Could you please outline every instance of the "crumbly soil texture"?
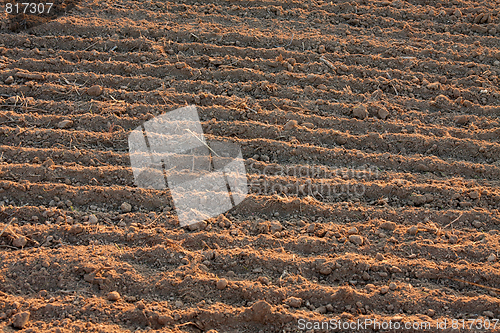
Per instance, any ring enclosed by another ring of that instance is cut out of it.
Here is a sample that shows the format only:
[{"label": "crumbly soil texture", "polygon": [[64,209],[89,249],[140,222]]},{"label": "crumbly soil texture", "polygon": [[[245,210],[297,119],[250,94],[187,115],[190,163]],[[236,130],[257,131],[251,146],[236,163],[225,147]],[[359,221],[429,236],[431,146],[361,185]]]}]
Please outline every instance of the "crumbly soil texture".
[{"label": "crumbly soil texture", "polygon": [[[304,322],[348,321],[370,320],[432,324],[430,329],[412,328],[404,332],[437,332],[437,322],[458,320],[461,332],[478,331],[500,332],[500,272],[500,34],[499,1],[442,0],[350,1],[193,1],[84,0],[57,2],[53,17],[8,15],[3,1],[0,16],[0,328],[1,332],[305,332]],[[197,105],[206,139],[237,143],[242,149],[250,191],[245,201],[226,213],[189,228],[180,227],[169,191],[135,187],[128,151],[128,134],[149,119],[186,105]]]}]

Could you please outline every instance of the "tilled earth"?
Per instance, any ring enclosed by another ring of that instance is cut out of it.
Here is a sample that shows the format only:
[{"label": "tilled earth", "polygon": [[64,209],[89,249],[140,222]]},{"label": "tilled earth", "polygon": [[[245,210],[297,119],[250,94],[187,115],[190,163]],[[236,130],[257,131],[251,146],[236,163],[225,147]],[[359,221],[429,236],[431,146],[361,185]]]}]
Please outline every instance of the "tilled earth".
[{"label": "tilled earth", "polygon": [[[461,332],[477,331],[500,332],[500,230],[500,46],[499,1],[282,1],[84,1],[72,3],[44,19],[6,15],[3,1],[0,28],[0,330],[31,332],[304,332],[304,322],[373,320],[432,324],[431,329],[413,328],[404,332],[439,331],[436,323],[455,319]],[[225,214],[189,228],[180,228],[169,192],[135,187],[128,154],[128,134],[147,120],[188,104],[197,106],[206,137],[240,144],[247,168],[250,193],[243,203]]]}]

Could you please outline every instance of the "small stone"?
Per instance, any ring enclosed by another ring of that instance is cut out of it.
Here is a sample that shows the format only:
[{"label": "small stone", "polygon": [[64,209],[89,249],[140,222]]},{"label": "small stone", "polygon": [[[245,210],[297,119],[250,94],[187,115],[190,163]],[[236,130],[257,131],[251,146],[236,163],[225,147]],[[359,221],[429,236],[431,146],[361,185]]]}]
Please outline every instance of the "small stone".
[{"label": "small stone", "polygon": [[320,45],[318,48],[318,52],[321,53],[325,53],[326,51],[326,49],[324,45]]},{"label": "small stone", "polygon": [[358,233],[358,229],[355,227],[350,228],[347,232],[349,236],[350,235],[356,234]]},{"label": "small stone", "polygon": [[356,118],[360,119],[364,119],[368,116],[368,112],[366,106],[362,104],[359,105],[353,108],[352,113],[352,115]]},{"label": "small stone", "polygon": [[253,304],[251,308],[253,313],[253,319],[258,322],[264,322],[271,312],[271,308],[270,304],[263,300],[260,300]]},{"label": "small stone", "polygon": [[379,226],[383,229],[390,231],[392,231],[396,229],[396,223],[387,221],[384,222]]},{"label": "small stone", "polygon": [[469,197],[472,199],[474,199],[474,200],[479,198],[479,196],[480,196],[478,191],[473,191],[469,193]]},{"label": "small stone", "polygon": [[481,226],[484,224],[481,224],[483,223],[477,220],[474,220],[472,223],[473,226],[477,228],[483,227]]},{"label": "small stone", "polygon": [[380,290],[380,294],[382,294],[382,295],[387,293],[389,291],[389,287],[387,286],[382,286]]},{"label": "small stone", "polygon": [[20,312],[13,316],[12,321],[13,328],[14,327],[20,329],[24,328],[28,322],[30,317],[30,313],[28,312]]},{"label": "small stone", "polygon": [[120,295],[117,291],[112,291],[107,294],[107,298],[109,301],[113,301],[114,302],[120,300],[121,296]]},{"label": "small stone", "polygon": [[27,239],[23,236],[19,236],[13,240],[13,246],[20,248],[23,248],[27,243]]},{"label": "small stone", "polygon": [[488,262],[493,262],[497,260],[497,257],[493,252],[487,259]]},{"label": "small stone", "polygon": [[407,233],[411,235],[416,235],[418,231],[418,227],[417,226],[413,226],[407,229]]},{"label": "small stone", "polygon": [[468,123],[469,121],[469,116],[467,115],[459,115],[461,116],[457,116],[454,118],[456,123],[459,125],[464,125]]},{"label": "small stone", "polygon": [[428,89],[432,90],[436,90],[440,89],[440,83],[438,82],[432,82],[434,83],[429,83],[427,86]]},{"label": "small stone", "polygon": [[42,166],[46,167],[50,167],[54,165],[55,164],[53,160],[51,158],[47,158],[42,164]]},{"label": "small stone", "polygon": [[397,287],[396,283],[392,282],[389,284],[389,289],[393,291],[397,289]]},{"label": "small stone", "polygon": [[376,255],[376,259],[379,261],[383,261],[385,258],[381,253],[377,253]]},{"label": "small stone", "polygon": [[190,224],[186,227],[191,231],[195,231],[204,230],[206,228],[207,224],[207,222],[205,221],[201,221],[199,222]]},{"label": "small stone", "polygon": [[460,18],[462,15],[462,13],[458,8],[454,10],[453,15],[457,17],[458,18]]},{"label": "small stone", "polygon": [[94,214],[90,214],[92,215],[89,215],[88,220],[89,224],[97,224],[98,220],[98,219]]},{"label": "small stone", "polygon": [[327,86],[323,84],[319,84],[317,88],[324,91],[328,90]]},{"label": "small stone", "polygon": [[328,312],[333,312],[334,310],[334,308],[332,304],[328,304],[327,303],[326,308]]},{"label": "small stone", "polygon": [[274,233],[281,231],[283,228],[283,227],[279,221],[272,221],[270,227],[271,232]]},{"label": "small stone", "polygon": [[352,235],[350,236],[349,237],[349,241],[357,245],[362,245],[363,243],[363,237],[362,237],[358,235]]},{"label": "small stone", "polygon": [[5,84],[9,85],[13,83],[14,81],[14,80],[13,76],[9,76],[4,82],[5,82]]},{"label": "small stone", "polygon": [[486,310],[486,311],[483,312],[483,315],[487,317],[492,318],[495,316],[493,312],[491,311]]},{"label": "small stone", "polygon": [[131,212],[132,208],[132,206],[128,203],[127,202],[123,202],[120,207],[121,211],[125,213]]},{"label": "small stone", "polygon": [[303,302],[301,298],[294,297],[290,297],[286,299],[285,303],[291,307],[297,308],[301,307],[302,303]]},{"label": "small stone", "polygon": [[103,92],[103,88],[101,86],[97,85],[94,85],[87,89],[87,95],[95,97],[100,96]]},{"label": "small stone", "polygon": [[379,107],[377,113],[379,118],[385,120],[389,114],[388,110],[384,107]]},{"label": "small stone", "polygon": [[284,126],[284,130],[290,130],[296,127],[298,124],[296,120],[289,120]]},{"label": "small stone", "polygon": [[69,128],[73,126],[73,121],[69,120],[64,120],[60,122],[57,125],[58,128],[63,129]]},{"label": "small stone", "polygon": [[69,233],[72,234],[77,234],[83,232],[84,229],[82,225],[78,223],[78,224],[73,225],[69,230]]},{"label": "small stone", "polygon": [[160,315],[158,318],[158,324],[159,324],[163,326],[169,323],[170,323],[170,317],[164,315]]},{"label": "small stone", "polygon": [[177,308],[181,308],[185,305],[184,304],[182,301],[178,300],[174,302],[175,307]]},{"label": "small stone", "polygon": [[225,279],[219,279],[217,282],[217,286],[216,284],[217,289],[221,290],[226,288],[228,284],[228,281]]},{"label": "small stone", "polygon": [[328,275],[332,273],[332,269],[328,266],[323,266],[319,269],[319,273],[323,275]]},{"label": "small stone", "polygon": [[427,310],[427,314],[429,317],[433,317],[435,313],[435,310],[431,309],[429,309]]},{"label": "small stone", "polygon": [[346,64],[341,64],[339,67],[340,70],[344,72],[347,72],[349,70],[348,66],[344,65]]},{"label": "small stone", "polygon": [[321,314],[325,314],[327,311],[326,307],[325,306],[321,306],[319,307],[314,311]]},{"label": "small stone", "polygon": [[302,122],[302,126],[310,129],[314,129],[315,127],[315,125],[311,123],[307,122],[303,123]]},{"label": "small stone", "polygon": [[268,278],[264,276],[260,277],[259,276],[258,280],[261,284],[265,285],[269,285],[270,283],[270,282],[269,278]]},{"label": "small stone", "polygon": [[178,69],[182,69],[188,66],[187,65],[187,64],[183,62],[177,62],[175,65],[176,68]]}]

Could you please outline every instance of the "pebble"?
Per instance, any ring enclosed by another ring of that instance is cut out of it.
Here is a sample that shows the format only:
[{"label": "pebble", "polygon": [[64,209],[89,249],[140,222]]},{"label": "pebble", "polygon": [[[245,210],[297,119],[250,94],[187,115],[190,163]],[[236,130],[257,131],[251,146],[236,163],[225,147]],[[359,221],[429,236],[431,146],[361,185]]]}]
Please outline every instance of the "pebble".
[{"label": "pebble", "polygon": [[427,314],[429,317],[433,317],[435,313],[435,310],[431,309],[429,309],[427,310]]},{"label": "pebble", "polygon": [[290,120],[284,125],[284,129],[286,130],[290,130],[296,127],[298,124],[296,120]]},{"label": "pebble", "polygon": [[382,295],[387,293],[389,291],[389,287],[387,286],[382,286],[380,290],[380,294],[382,294]]},{"label": "pebble", "polygon": [[362,237],[358,235],[352,235],[350,236],[349,237],[349,241],[357,245],[362,245],[363,243],[363,237]]},{"label": "pebble", "polygon": [[271,232],[274,233],[282,230],[283,228],[283,227],[279,221],[272,221],[270,227]]},{"label": "pebble", "polygon": [[349,229],[347,233],[348,233],[348,235],[358,234],[356,233],[358,233],[358,229],[355,227],[353,227]]},{"label": "pebble", "polygon": [[271,312],[271,308],[270,304],[263,300],[260,300],[253,304],[251,308],[253,312],[253,319],[258,322],[264,322],[265,320]]},{"label": "pebble", "polygon": [[24,328],[28,322],[30,317],[30,313],[28,312],[20,312],[13,316],[12,321],[13,328],[14,327],[20,329]]},{"label": "pebble", "polygon": [[396,229],[396,223],[387,221],[384,222],[379,226],[383,229],[390,231],[392,231]]},{"label": "pebble", "polygon": [[306,122],[302,123],[302,126],[310,129],[314,129],[315,127],[315,125],[309,122]]},{"label": "pebble", "polygon": [[90,214],[92,215],[89,215],[88,220],[89,224],[97,224],[98,220],[98,219],[94,214]]},{"label": "pebble", "polygon": [[327,311],[326,307],[325,306],[321,306],[319,307],[314,311],[321,314],[325,314]]},{"label": "pebble", "polygon": [[325,53],[326,51],[326,49],[324,45],[320,45],[318,48],[318,52],[321,53]]},{"label": "pebble", "polygon": [[385,258],[381,253],[377,253],[376,255],[376,259],[379,261],[383,261]]},{"label": "pebble", "polygon": [[480,228],[482,226],[482,222],[478,221],[479,220],[474,220],[472,223],[473,226],[477,228]]},{"label": "pebble", "polygon": [[70,227],[72,228],[69,229],[69,233],[73,234],[77,234],[83,232],[84,229],[82,225],[80,224],[76,224]]},{"label": "pebble", "polygon": [[120,207],[121,211],[125,213],[131,212],[132,208],[132,206],[128,203],[127,202],[123,202]]},{"label": "pebble", "polygon": [[396,283],[392,282],[389,284],[389,289],[393,291],[397,289],[397,287]]},{"label": "pebble", "polygon": [[492,318],[495,316],[493,312],[488,310],[487,310],[483,312],[483,315],[487,317]]},{"label": "pebble", "polygon": [[418,227],[417,226],[413,226],[407,229],[407,233],[411,235],[416,235],[418,231]]},{"label": "pebble", "polygon": [[121,296],[120,295],[117,291],[112,291],[107,294],[107,298],[109,301],[113,301],[114,302],[120,300]]},{"label": "pebble", "polygon": [[64,120],[60,122],[57,125],[58,128],[63,129],[69,128],[73,126],[73,121],[69,120]]},{"label": "pebble", "polygon": [[13,246],[20,248],[23,248],[27,243],[27,239],[23,236],[19,236],[13,240]]},{"label": "pebble", "polygon": [[206,226],[207,226],[207,222],[205,221],[201,221],[196,223],[190,224],[186,227],[191,231],[205,230]]},{"label": "pebble", "polygon": [[100,96],[103,92],[103,88],[101,86],[97,85],[94,85],[87,89],[87,93],[89,96],[93,96],[95,97]]},{"label": "pebble", "polygon": [[497,257],[493,252],[487,259],[488,262],[493,262],[497,260]]},{"label": "pebble", "polygon": [[339,69],[344,72],[346,72],[350,69],[344,64],[343,64],[339,66]]},{"label": "pebble", "polygon": [[179,69],[185,68],[187,65],[186,63],[182,62],[177,62],[175,65],[176,68]]},{"label": "pebble", "polygon": [[14,78],[11,76],[9,76],[4,82],[9,85],[13,83],[14,82]]},{"label": "pebble", "polygon": [[332,269],[330,267],[326,266],[323,266],[319,269],[319,273],[323,275],[328,275],[332,273]]},{"label": "pebble", "polygon": [[293,297],[288,297],[290,298],[286,299],[285,303],[291,307],[298,308],[302,306],[302,304],[303,300],[301,298]]},{"label": "pebble", "polygon": [[221,290],[226,288],[228,284],[228,281],[225,279],[221,279],[217,281],[217,286],[216,284],[217,289]]},{"label": "pebble", "polygon": [[385,120],[389,114],[388,110],[384,107],[381,107],[379,108],[377,113],[379,118]]},{"label": "pebble", "polygon": [[356,118],[361,119],[365,119],[368,115],[367,109],[365,105],[361,104],[353,108],[352,113],[352,115]]}]

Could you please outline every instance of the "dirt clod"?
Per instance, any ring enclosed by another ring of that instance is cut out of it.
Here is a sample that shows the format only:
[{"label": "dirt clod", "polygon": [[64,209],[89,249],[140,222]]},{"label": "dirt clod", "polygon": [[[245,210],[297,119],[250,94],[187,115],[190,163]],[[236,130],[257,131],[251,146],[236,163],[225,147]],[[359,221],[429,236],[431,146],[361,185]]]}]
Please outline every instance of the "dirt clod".
[{"label": "dirt clod", "polygon": [[128,203],[127,202],[123,202],[120,207],[121,211],[125,213],[131,212],[132,208],[132,206]]},{"label": "dirt clod", "polygon": [[302,304],[303,300],[301,298],[293,297],[288,297],[290,298],[286,299],[285,303],[291,307],[296,308],[298,308],[302,306]]},{"label": "dirt clod", "polygon": [[14,315],[12,319],[12,324],[14,328],[23,329],[28,323],[30,316],[30,312],[24,311],[25,312],[21,312]]},{"label": "dirt clod", "polygon": [[27,243],[27,241],[26,237],[22,236],[18,236],[20,237],[15,238],[12,243],[13,246],[20,248],[24,247]]},{"label": "dirt clod", "polygon": [[364,241],[362,236],[358,235],[350,235],[349,237],[349,241],[357,245],[362,245]]},{"label": "dirt clod", "polygon": [[114,302],[120,300],[121,296],[120,295],[117,291],[112,291],[107,294],[107,298],[109,301],[113,301]]},{"label": "dirt clod", "polygon": [[69,128],[73,126],[73,121],[69,120],[64,120],[62,121],[57,124],[57,127],[61,129],[65,129]]},{"label": "dirt clod", "polygon": [[352,113],[353,117],[360,119],[364,119],[368,116],[368,112],[366,106],[362,104],[356,106],[352,109]]},{"label": "dirt clod", "polygon": [[88,87],[87,91],[86,91],[89,96],[97,97],[101,95],[103,93],[103,89],[101,86],[97,85],[94,85],[89,88]]},{"label": "dirt clod", "polygon": [[219,279],[217,282],[217,286],[216,284],[217,289],[221,290],[226,288],[228,284],[228,281],[225,279]]}]

